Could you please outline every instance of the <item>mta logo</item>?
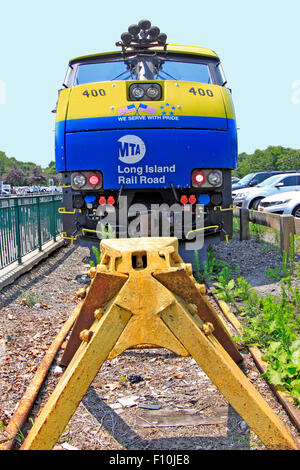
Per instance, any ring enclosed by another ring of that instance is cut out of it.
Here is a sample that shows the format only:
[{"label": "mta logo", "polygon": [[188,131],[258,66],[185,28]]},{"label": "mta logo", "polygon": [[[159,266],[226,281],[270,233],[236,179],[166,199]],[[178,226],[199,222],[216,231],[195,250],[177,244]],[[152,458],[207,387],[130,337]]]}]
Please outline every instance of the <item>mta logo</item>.
[{"label": "mta logo", "polygon": [[145,144],[142,139],[134,135],[125,135],[118,140],[119,144],[119,160],[126,164],[134,164],[140,161],[144,156],[146,152],[146,148]]}]

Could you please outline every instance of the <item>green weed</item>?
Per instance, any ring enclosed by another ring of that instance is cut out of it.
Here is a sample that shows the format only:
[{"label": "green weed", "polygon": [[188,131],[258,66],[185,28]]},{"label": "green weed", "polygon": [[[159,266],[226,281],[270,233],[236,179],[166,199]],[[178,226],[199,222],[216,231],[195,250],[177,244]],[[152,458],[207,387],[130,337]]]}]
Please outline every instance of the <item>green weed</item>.
[{"label": "green weed", "polygon": [[228,268],[229,264],[225,262],[216,259],[216,253],[210,245],[207,251],[207,261],[203,262],[202,270],[201,268],[198,253],[197,251],[194,251],[194,275],[197,282],[203,282],[205,278],[212,280],[217,279],[220,273],[224,268]]},{"label": "green weed", "polygon": [[38,303],[40,303],[42,302],[41,297],[39,294],[33,291],[28,291],[30,292],[23,293],[19,296],[18,300],[24,305],[29,306],[27,307],[32,307]]},{"label": "green weed", "polygon": [[298,275],[298,265],[295,261],[294,252],[291,245],[290,254],[287,258],[285,251],[282,255],[280,269],[271,271],[273,276],[279,276],[281,290],[278,296],[270,295],[266,296],[260,295],[243,277],[233,278],[233,272],[226,263],[220,265],[211,253],[202,275],[214,280],[214,291],[219,299],[231,305],[235,312],[243,317],[242,334],[233,338],[249,346],[256,345],[264,351],[263,359],[268,363],[267,370],[264,376],[271,383],[280,389],[287,391],[294,399],[296,405],[300,407],[300,292],[298,287],[293,288],[292,276]]},{"label": "green weed", "polygon": [[[103,225],[105,224],[101,224],[101,239],[111,239],[116,237],[116,236],[115,232],[110,224],[109,224],[107,228]],[[95,255],[97,264],[100,264],[101,259],[101,255],[99,250],[94,246],[92,248],[94,255]],[[90,266],[93,267],[95,266],[95,263],[92,261],[89,262]]]}]

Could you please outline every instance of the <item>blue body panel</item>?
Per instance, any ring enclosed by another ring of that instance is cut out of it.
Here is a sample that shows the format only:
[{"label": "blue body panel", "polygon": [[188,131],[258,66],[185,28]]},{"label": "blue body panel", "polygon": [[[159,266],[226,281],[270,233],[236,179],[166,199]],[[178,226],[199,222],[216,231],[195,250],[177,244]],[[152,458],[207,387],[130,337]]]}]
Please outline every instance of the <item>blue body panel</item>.
[{"label": "blue body panel", "polygon": [[66,121],[61,121],[56,123],[55,132],[55,152],[56,168],[57,172],[66,171],[66,162],[65,141],[65,135]]},{"label": "blue body panel", "polygon": [[[67,121],[65,141],[58,145],[57,159],[56,164],[59,171],[101,170],[103,174],[103,189],[119,189],[122,184],[127,188],[167,188],[172,184],[176,187],[190,187],[191,171],[195,168],[214,168],[233,169],[237,167],[237,141],[235,120],[225,120],[228,124],[228,130],[186,129],[175,128],[147,128],[137,127],[136,122],[134,128],[129,125],[126,129],[110,130],[92,130],[77,132],[70,132],[70,129],[76,129],[76,122]],[[60,124],[63,128],[60,122],[56,133],[62,138]],[[63,164],[65,154],[65,167]]]}]

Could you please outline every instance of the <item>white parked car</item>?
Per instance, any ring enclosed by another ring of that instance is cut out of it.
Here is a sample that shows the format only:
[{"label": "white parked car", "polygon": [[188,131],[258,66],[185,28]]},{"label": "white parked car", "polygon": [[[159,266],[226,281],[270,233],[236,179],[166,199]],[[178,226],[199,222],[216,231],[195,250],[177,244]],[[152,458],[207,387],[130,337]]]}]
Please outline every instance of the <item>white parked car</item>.
[{"label": "white parked car", "polygon": [[299,190],[300,188],[300,172],[296,173],[289,173],[274,175],[264,181],[256,186],[252,188],[245,188],[237,191],[233,200],[233,204],[240,207],[257,210],[261,200],[266,197],[276,194],[276,195],[280,195],[285,192]]},{"label": "white parked car", "polygon": [[279,194],[272,195],[261,200],[258,209],[261,212],[266,212],[271,213],[292,215],[296,217],[300,218],[300,189],[296,191],[290,191]]}]

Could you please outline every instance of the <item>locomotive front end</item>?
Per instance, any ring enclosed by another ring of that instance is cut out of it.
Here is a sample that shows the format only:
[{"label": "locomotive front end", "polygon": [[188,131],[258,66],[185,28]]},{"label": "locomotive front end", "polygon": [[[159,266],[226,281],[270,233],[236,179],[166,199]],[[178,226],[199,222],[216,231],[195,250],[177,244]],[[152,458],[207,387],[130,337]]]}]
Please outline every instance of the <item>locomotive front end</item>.
[{"label": "locomotive front end", "polygon": [[232,235],[232,221],[231,172],[237,165],[237,139],[235,115],[231,97],[218,56],[211,49],[189,46],[167,45],[165,35],[145,20],[136,25],[132,25],[119,41],[120,51],[76,58],[70,61],[63,89],[59,93],[56,124],[56,166],[62,177],[64,189],[64,230],[68,237],[95,240],[101,238],[101,227],[111,227],[116,236],[131,236],[130,223],[135,227],[142,226],[141,217],[149,221],[147,228],[149,235],[160,235],[161,221],[151,215],[160,213],[160,218],[169,220],[170,234],[185,238],[188,230],[179,226],[177,215],[190,213],[191,217],[189,231],[196,230],[198,217],[202,214],[203,230],[206,234],[217,231],[221,236]]}]

